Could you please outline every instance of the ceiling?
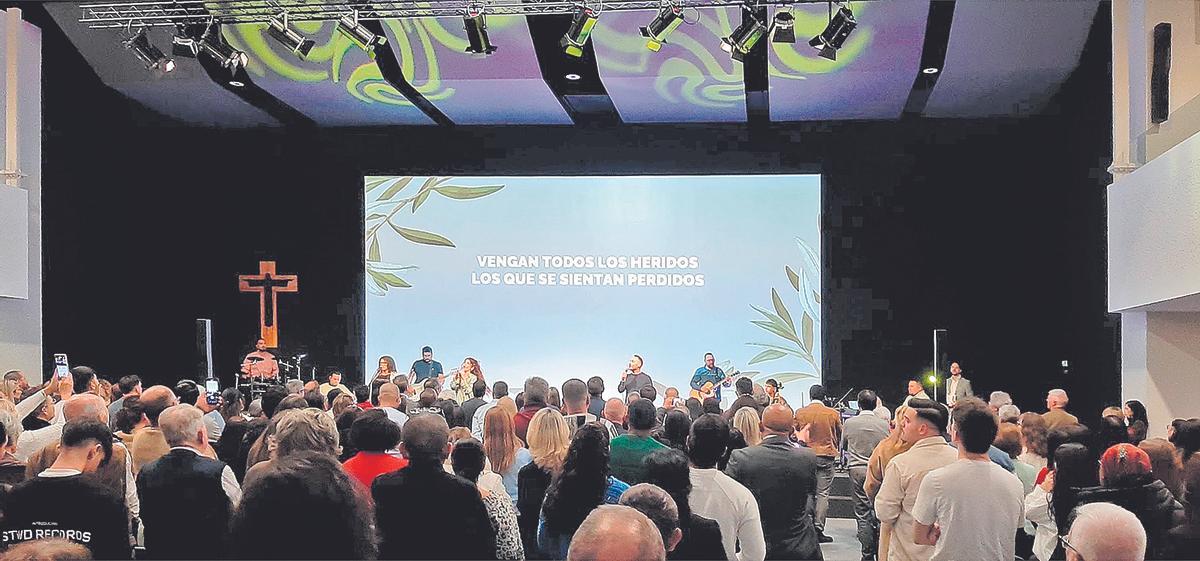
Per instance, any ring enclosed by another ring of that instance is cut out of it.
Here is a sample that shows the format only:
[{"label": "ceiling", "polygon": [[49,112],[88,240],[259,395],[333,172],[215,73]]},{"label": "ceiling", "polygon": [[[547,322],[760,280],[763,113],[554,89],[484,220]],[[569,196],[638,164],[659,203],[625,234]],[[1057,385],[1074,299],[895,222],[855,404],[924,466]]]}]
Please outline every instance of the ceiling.
[{"label": "ceiling", "polygon": [[[221,31],[228,43],[248,54],[253,94],[220,84],[194,59],[176,57],[177,70],[159,77],[149,72],[120,44],[118,31],[84,27],[76,3],[49,3],[46,8],[106,84],[152,109],[192,124],[231,127],[281,126],[298,120],[320,126],[570,124],[599,116],[628,123],[746,122],[758,112],[776,122],[854,119],[897,119],[905,113],[946,118],[1028,115],[1039,111],[1077,65],[1099,1],[935,2],[928,0],[884,0],[852,3],[858,26],[832,61],[818,57],[806,40],[824,27],[828,15],[824,3],[795,6],[797,44],[763,42],[767,51],[759,61],[733,62],[719,44],[741,21],[741,8],[686,9],[686,19],[657,53],[648,50],[638,28],[653,19],[654,11],[610,11],[602,13],[584,58],[569,61],[553,44],[565,29],[562,15],[491,16],[487,19],[491,42],[500,48],[487,58],[464,53],[467,42],[460,17],[381,21],[391,51],[373,60],[336,31],[332,22],[296,22],[295,27],[317,43],[304,61],[267,36],[261,23],[226,26]],[[150,41],[169,51],[170,28],[149,28]],[[937,74],[922,74],[928,64],[940,68]],[[579,73],[580,80],[565,80],[565,73]]]}]

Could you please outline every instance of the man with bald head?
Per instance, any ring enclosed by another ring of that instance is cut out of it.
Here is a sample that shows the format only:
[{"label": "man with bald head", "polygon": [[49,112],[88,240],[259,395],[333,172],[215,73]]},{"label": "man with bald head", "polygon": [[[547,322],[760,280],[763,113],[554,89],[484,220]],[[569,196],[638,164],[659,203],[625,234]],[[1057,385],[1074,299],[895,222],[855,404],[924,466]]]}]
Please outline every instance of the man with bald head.
[{"label": "man with bald head", "polygon": [[159,417],[167,409],[175,405],[178,401],[172,389],[161,385],[156,385],[144,390],[140,397],[140,402],[143,407],[150,426],[135,432],[131,447],[134,463],[134,472],[140,471],[143,466],[164,456],[169,452],[170,446],[159,427]]},{"label": "man with bald head", "polygon": [[786,404],[774,404],[765,409],[760,424],[763,439],[760,445],[736,450],[731,454],[725,473],[739,482],[752,492],[758,503],[767,550],[766,559],[822,559],[820,547],[809,504],[816,491],[817,475],[817,457],[811,450],[793,443],[789,437],[793,430],[794,413]]},{"label": "man with bald head", "polygon": [[625,423],[626,419],[627,407],[624,401],[618,398],[611,398],[606,402],[601,415],[612,424],[619,435],[626,434]]},{"label": "man with bald head", "polygon": [[619,505],[602,505],[593,510],[582,523],[574,535],[568,550],[567,561],[665,561],[666,554],[660,533],[648,517],[632,507]]},{"label": "man with bald head", "polygon": [[395,384],[389,382],[381,385],[377,393],[379,407],[384,411],[389,420],[390,420],[402,429],[409,418],[405,413],[401,411],[401,393],[399,387]]},{"label": "man with bald head", "polygon": [[[371,492],[375,507],[376,527],[380,541],[378,559],[495,559],[495,533],[475,483],[444,471],[443,463],[450,453],[449,428],[443,416],[421,412],[410,418],[403,427],[403,442],[399,448],[410,464],[397,471],[378,476],[372,483]],[[439,512],[454,513],[454,523],[449,525]]]},{"label": "man with bald head", "polygon": [[1120,506],[1109,503],[1093,503],[1080,506],[1076,509],[1074,520],[1063,542],[1066,547],[1066,558],[1070,561],[1098,560],[1117,561],[1144,561],[1146,552],[1147,542],[1146,532],[1138,518],[1131,512]]}]

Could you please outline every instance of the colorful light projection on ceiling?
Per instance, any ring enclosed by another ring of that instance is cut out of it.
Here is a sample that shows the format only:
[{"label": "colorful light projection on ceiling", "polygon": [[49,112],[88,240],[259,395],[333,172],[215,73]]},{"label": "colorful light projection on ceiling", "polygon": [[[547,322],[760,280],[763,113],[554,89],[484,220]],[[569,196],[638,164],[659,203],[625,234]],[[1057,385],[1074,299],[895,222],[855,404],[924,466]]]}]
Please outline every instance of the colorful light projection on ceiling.
[{"label": "colorful light projection on ceiling", "polygon": [[592,36],[600,75],[607,91],[624,122],[734,122],[746,120],[745,94],[740,65],[732,61],[728,53],[721,50],[721,38],[729,35],[741,20],[740,8],[684,9],[685,23],[667,37],[659,52],[652,52],[646,46],[647,39],[640,34],[639,27],[647,25],[656,15],[655,11],[608,12],[601,15]]}]

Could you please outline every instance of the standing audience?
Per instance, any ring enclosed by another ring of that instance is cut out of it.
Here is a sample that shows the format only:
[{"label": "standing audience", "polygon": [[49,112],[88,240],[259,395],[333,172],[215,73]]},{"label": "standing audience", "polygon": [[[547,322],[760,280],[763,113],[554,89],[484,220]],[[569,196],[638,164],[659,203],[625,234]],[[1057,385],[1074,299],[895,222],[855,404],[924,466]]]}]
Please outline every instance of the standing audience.
[{"label": "standing audience", "polygon": [[516,503],[519,525],[527,559],[545,559],[544,555],[537,545],[538,522],[544,499],[552,480],[560,474],[567,455],[570,439],[569,431],[561,413],[548,408],[538,411],[530,422],[528,440],[532,461],[521,468],[518,474],[518,497]]},{"label": "standing audience", "polygon": [[1183,521],[1184,515],[1182,507],[1162,482],[1151,475],[1151,463],[1148,455],[1138,447],[1125,443],[1110,447],[1101,455],[1099,470],[1100,487],[1081,489],[1077,495],[1078,505],[1102,502],[1118,505],[1132,512],[1141,522],[1146,534],[1146,559],[1172,559],[1168,532]]},{"label": "standing audience", "polygon": [[1059,389],[1053,389],[1048,392],[1046,399],[1047,412],[1042,415],[1046,421],[1047,429],[1051,430],[1057,428],[1070,425],[1078,424],[1078,418],[1065,410],[1068,403],[1069,399],[1065,390]]},{"label": "standing audience", "polygon": [[820,542],[825,543],[834,541],[824,533],[825,522],[828,510],[830,489],[833,481],[835,464],[840,453],[838,447],[841,441],[841,417],[838,411],[825,405],[826,391],[822,385],[812,385],[809,390],[810,404],[795,411],[795,429],[800,430],[807,426],[809,431],[809,439],[807,443],[817,457],[817,484],[814,502],[814,522]]},{"label": "standing audience", "polygon": [[[446,473],[442,466],[450,450],[448,425],[442,416],[432,414],[418,414],[405,423],[401,449],[409,464],[405,468],[375,477],[371,490],[375,506],[375,526],[378,533],[380,559],[487,559],[496,557],[496,535],[476,485],[457,476]],[[454,524],[432,514],[432,510],[423,507],[436,508],[439,512],[454,513]]]},{"label": "standing audience", "polygon": [[524,560],[525,556],[518,524],[516,511],[511,500],[478,484],[479,476],[483,472],[487,458],[484,447],[475,439],[467,439],[456,442],[451,453],[451,462],[455,474],[471,482],[476,483],[482,500],[496,536],[496,545],[495,558],[499,560]]},{"label": "standing audience", "polygon": [[553,559],[565,559],[573,535],[591,511],[602,504],[616,504],[620,496],[630,486],[611,476],[609,468],[609,443],[606,431],[599,424],[589,424],[579,428],[570,443],[561,473],[552,482],[544,500],[537,538],[538,547]]},{"label": "standing audience", "polygon": [[880,522],[890,526],[889,559],[930,559],[934,552],[934,545],[916,541],[915,505],[922,482],[929,472],[953,463],[958,459],[958,451],[947,443],[943,436],[949,421],[947,409],[935,401],[913,397],[904,412],[906,418],[901,439],[913,444],[909,450],[896,456],[887,464],[880,489],[875,499],[875,510]]},{"label": "standing audience", "polygon": [[726,558],[732,561],[762,561],[766,555],[766,546],[759,506],[754,494],[740,483],[717,469],[717,463],[725,453],[729,444],[730,430],[726,421],[717,414],[704,414],[694,423],[688,442],[689,456],[692,468],[690,474],[692,489],[689,499],[692,510],[699,515],[716,520],[720,527]]},{"label": "standing audience", "polygon": [[[821,559],[822,555],[809,506],[817,485],[817,457],[811,450],[797,445],[789,440],[793,427],[793,413],[790,407],[777,403],[766,408],[761,423],[762,444],[734,451],[724,472],[751,491],[757,501],[766,548],[765,559]],[[752,407],[742,411],[753,412]],[[878,420],[871,412],[866,413]]]},{"label": "standing audience", "polygon": [[1146,558],[1147,548],[1147,535],[1134,514],[1117,505],[1105,503],[1096,503],[1082,506],[1078,509],[1075,520],[1063,542],[1066,547],[1066,560],[1073,561],[1101,560],[1106,561],[1141,561]]},{"label": "standing audience", "polygon": [[369,497],[369,491],[375,478],[380,475],[401,469],[408,465],[408,460],[389,453],[401,443],[401,428],[388,418],[386,414],[378,408],[373,408],[358,415],[351,426],[349,435],[358,452],[341,465],[348,475],[360,485],[360,492]]},{"label": "standing audience", "polygon": [[352,481],[330,454],[319,452],[297,452],[270,463],[248,484],[231,521],[230,547],[233,559],[370,559],[375,557],[375,544],[370,527],[370,510]]},{"label": "standing audience", "polygon": [[876,555],[879,536],[879,522],[874,513],[873,501],[869,498],[865,488],[870,457],[874,450],[889,436],[889,423],[874,413],[878,400],[876,394],[870,390],[861,390],[856,397],[860,413],[845,421],[840,449],[846,451],[846,464],[853,489],[853,502],[857,531],[862,557],[868,559]]},{"label": "standing audience", "polygon": [[682,536],[672,551],[668,552],[668,559],[687,560],[706,560],[719,559],[723,561],[727,559],[722,541],[721,530],[716,520],[698,515],[691,510],[689,498],[692,488],[689,472],[689,462],[685,453],[677,449],[665,449],[654,452],[645,458],[648,482],[659,487],[671,495],[678,509],[679,525]]},{"label": "standing audience", "polygon": [[1018,478],[989,460],[988,452],[997,433],[999,420],[987,404],[977,398],[967,397],[957,401],[952,412],[951,437],[958,450],[957,461],[927,473],[920,485],[912,513],[914,524],[914,540],[917,545],[933,546],[932,561],[946,561],[972,559],[1013,559],[1015,555],[1015,534],[1024,523],[1023,510],[1023,488]]},{"label": "standing audience", "polygon": [[520,470],[532,461],[532,455],[515,433],[513,419],[505,409],[495,407],[485,415],[483,447],[492,470],[503,478],[504,487],[512,503],[518,500],[518,477]]},{"label": "standing audience", "polygon": [[618,479],[632,485],[645,482],[646,478],[643,460],[648,454],[667,447],[651,436],[656,419],[655,407],[649,400],[639,399],[628,406],[628,421],[629,429],[626,434],[618,436],[611,441],[610,467],[612,475]]},{"label": "standing audience", "polygon": [[659,531],[665,549],[668,556],[672,552],[682,538],[682,531],[679,526],[679,511],[674,499],[663,489],[651,484],[642,483],[632,486],[620,497],[619,505],[632,507],[648,517]]},{"label": "standing audience", "polygon": [[593,510],[581,523],[565,558],[569,561],[663,561],[665,557],[665,548],[659,533],[652,522],[645,515],[630,507],[618,505],[604,505]]}]

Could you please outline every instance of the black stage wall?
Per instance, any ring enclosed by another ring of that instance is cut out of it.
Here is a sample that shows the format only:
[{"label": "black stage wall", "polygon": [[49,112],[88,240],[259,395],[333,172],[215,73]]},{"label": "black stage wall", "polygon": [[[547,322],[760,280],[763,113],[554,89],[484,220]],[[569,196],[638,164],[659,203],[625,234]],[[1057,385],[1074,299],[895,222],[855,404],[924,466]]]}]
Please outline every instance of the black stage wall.
[{"label": "black stage wall", "polygon": [[[827,383],[838,394],[851,388],[877,387],[890,404],[902,397],[904,380],[930,367],[932,328],[950,329],[950,357],[962,361],[979,392],[1008,389],[1023,408],[1040,409],[1047,388],[1066,387],[1085,422],[1119,397],[1119,324],[1105,312],[1105,169],[1111,157],[1110,17],[1103,3],[1080,67],[1042,116],[1027,119],[949,120],[905,119],[895,122],[747,125],[401,128],[366,130],[224,130],[187,128],[136,106],[103,86],[53,24],[30,8],[28,17],[45,26],[45,143],[44,147],[45,351],[71,353],[73,362],[91,364],[111,376],[137,372],[149,382],[163,383],[194,374],[193,319],[213,318],[218,370],[229,383],[242,351],[256,331],[256,298],[236,291],[235,274],[253,272],[259,258],[276,258],[283,273],[299,273],[301,293],[280,297],[283,344],[306,345],[316,362],[361,376],[363,287],[361,177],[368,173],[509,174],[789,173],[819,171],[824,174],[824,370]],[[422,341],[413,341],[410,354],[398,349],[398,361],[415,358]],[[449,309],[445,319],[457,322],[466,311]]]}]

